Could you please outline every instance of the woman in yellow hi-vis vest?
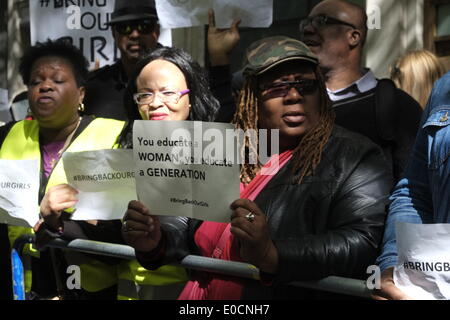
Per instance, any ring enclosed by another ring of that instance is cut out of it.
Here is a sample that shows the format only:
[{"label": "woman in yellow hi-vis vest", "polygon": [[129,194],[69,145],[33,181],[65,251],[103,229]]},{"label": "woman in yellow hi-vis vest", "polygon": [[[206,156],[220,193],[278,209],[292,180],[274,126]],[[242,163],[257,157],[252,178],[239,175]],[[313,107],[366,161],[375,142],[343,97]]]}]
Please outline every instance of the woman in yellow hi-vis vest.
[{"label": "woman in yellow hi-vis vest", "polygon": [[[84,85],[88,75],[88,63],[82,53],[75,47],[61,40],[49,41],[42,43],[38,43],[27,51],[21,61],[20,72],[24,82],[28,88],[28,98],[33,120],[25,120],[9,124],[2,129],[3,142],[1,140],[0,158],[13,160],[26,159],[37,159],[40,163],[40,185],[39,200],[42,208],[48,208],[60,213],[73,206],[74,202],[63,201],[57,193],[57,199],[52,199],[52,204],[58,203],[59,207],[48,207],[48,190],[52,188],[61,189],[67,182],[61,159],[63,153],[115,148],[117,139],[123,129],[125,123],[121,121],[83,116],[79,116],[83,109]],[[32,291],[37,298],[49,298],[70,290],[66,288],[56,288],[56,278],[66,274],[63,255],[57,252],[50,257],[49,250],[38,251],[30,246],[24,252],[33,256],[31,268],[25,275],[27,292]],[[105,293],[102,297],[115,297],[117,281],[117,262],[107,263],[92,258],[83,257],[78,264],[81,270],[81,289],[75,296],[91,293]],[[58,234],[69,232],[71,228],[93,228],[97,230],[110,229],[108,225],[115,225],[118,221],[106,222],[81,222],[65,221],[62,226],[45,225],[46,229]],[[20,235],[34,232],[31,229],[13,226],[8,226],[9,241],[11,246]],[[37,224],[35,230],[40,231],[43,224]],[[66,284],[65,280],[60,278],[58,283]],[[117,236],[118,241],[123,241]],[[67,257],[72,253],[68,252]]]}]

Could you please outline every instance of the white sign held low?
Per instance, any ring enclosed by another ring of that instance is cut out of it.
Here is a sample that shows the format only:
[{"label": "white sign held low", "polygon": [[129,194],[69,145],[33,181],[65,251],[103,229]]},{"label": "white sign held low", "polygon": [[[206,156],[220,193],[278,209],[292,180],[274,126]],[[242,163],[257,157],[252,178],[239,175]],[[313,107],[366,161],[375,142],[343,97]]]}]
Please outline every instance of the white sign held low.
[{"label": "white sign held low", "polygon": [[39,221],[39,208],[38,204],[39,184],[39,165],[38,160],[2,160],[0,162],[0,223],[28,227],[32,227]]},{"label": "white sign held low", "polygon": [[450,240],[450,224],[414,224],[398,222],[396,225],[396,232],[398,256],[398,264],[394,270],[394,283],[398,287],[406,294],[414,299],[427,300],[446,300],[450,299],[450,252],[449,248]]},{"label": "white sign held low", "polygon": [[68,183],[79,191],[76,209],[71,218],[74,220],[110,220],[123,218],[125,212],[129,201],[137,198],[136,193],[133,154],[131,150],[99,150],[86,152],[66,153],[63,156],[63,161]]},{"label": "white sign held low", "polygon": [[148,206],[153,214],[162,215],[185,216],[205,220],[220,222],[229,222],[231,211],[229,205],[235,200],[239,198],[239,166],[231,159],[226,156],[235,148],[233,139],[224,140],[226,129],[232,130],[232,124],[209,123],[194,121],[141,121],[134,121],[133,136],[133,148],[136,165],[136,183],[138,199]]}]

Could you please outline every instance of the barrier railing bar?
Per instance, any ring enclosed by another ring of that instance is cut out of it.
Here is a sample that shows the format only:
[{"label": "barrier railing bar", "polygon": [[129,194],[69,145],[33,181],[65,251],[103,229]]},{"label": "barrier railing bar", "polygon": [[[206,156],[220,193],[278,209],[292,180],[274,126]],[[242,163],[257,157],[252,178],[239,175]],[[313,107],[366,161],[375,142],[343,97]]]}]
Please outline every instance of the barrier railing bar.
[{"label": "barrier railing bar", "polygon": [[293,282],[289,284],[293,286],[316,290],[325,291],[338,294],[343,294],[357,297],[371,299],[371,291],[367,288],[366,281],[361,280],[334,276],[330,276],[316,281],[311,281]]},{"label": "barrier railing bar", "polygon": [[[223,274],[257,280],[259,280],[259,272],[258,268],[250,264],[239,262],[227,261],[205,257],[192,255],[188,255],[176,266],[208,272]],[[68,249],[85,253],[116,257],[130,260],[135,258],[134,249],[130,246],[80,239],[76,239],[69,242],[61,239],[54,239],[47,244],[48,247],[64,249]],[[363,298],[371,298],[371,291],[367,288],[365,280],[352,279],[334,276],[315,281],[302,281],[290,283],[289,285],[311,289],[324,291]],[[33,242],[33,237],[28,236],[17,239],[14,248],[23,248],[24,244]],[[18,250],[19,254],[23,252]]]},{"label": "barrier railing bar", "polygon": [[[184,258],[177,266],[209,272],[218,273],[258,280],[259,278],[259,272],[257,268],[250,264],[238,262],[227,261],[205,257],[190,255]],[[132,247],[124,245],[100,242],[80,239],[76,239],[69,242],[59,239],[54,239],[46,245],[49,247],[53,247],[63,249],[69,249],[91,254],[98,254],[126,259],[135,259],[135,253]]]},{"label": "barrier railing bar", "polygon": [[80,239],[76,239],[69,242],[61,239],[55,239],[51,241],[45,246],[63,249],[69,249],[85,253],[98,254],[106,256],[114,257],[131,260],[135,258],[135,253],[133,248],[129,246],[125,245],[108,243],[88,240]]}]

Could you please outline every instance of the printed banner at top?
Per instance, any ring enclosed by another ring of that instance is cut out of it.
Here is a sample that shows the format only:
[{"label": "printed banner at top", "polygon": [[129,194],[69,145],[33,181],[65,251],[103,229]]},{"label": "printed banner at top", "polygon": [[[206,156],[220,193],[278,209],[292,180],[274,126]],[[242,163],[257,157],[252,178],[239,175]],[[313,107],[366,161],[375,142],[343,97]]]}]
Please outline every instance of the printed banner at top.
[{"label": "printed banner at top", "polygon": [[272,24],[273,18],[273,0],[254,0],[250,1],[234,0],[156,0],[156,6],[161,25],[165,28],[179,28],[195,26],[200,26],[208,24],[208,9],[214,9],[215,13],[216,27],[221,28],[229,28],[235,19],[241,19],[240,27],[246,27],[261,28],[268,27]]},{"label": "printed banner at top", "polygon": [[[114,8],[114,0],[29,0],[30,16],[30,24],[31,42],[33,46],[37,42],[43,42],[49,39],[57,39],[62,37],[66,39],[82,50],[93,68],[97,59],[100,63],[100,66],[111,64],[120,57],[120,51],[115,47],[110,25],[106,25],[111,19],[111,14]],[[170,46],[171,42],[170,30],[161,30],[160,42],[165,45]]]},{"label": "printed banner at top", "polygon": [[55,39],[63,37],[82,50],[89,62],[94,65],[96,60],[100,60],[100,66],[111,64],[119,57],[120,53],[114,47],[114,42],[110,28],[106,23],[110,21],[110,16],[114,6],[114,1],[108,0],[80,1],[48,0],[29,0],[30,12],[30,24],[31,42],[33,45],[37,42],[43,42],[49,39]]}]

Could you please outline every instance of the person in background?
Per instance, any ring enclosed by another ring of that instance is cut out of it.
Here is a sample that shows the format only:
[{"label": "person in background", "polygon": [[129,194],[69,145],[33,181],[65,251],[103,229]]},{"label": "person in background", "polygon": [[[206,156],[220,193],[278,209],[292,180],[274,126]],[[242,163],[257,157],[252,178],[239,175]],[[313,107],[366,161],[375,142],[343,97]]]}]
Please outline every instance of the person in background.
[{"label": "person in background", "polygon": [[427,50],[414,50],[399,58],[391,68],[390,70],[391,78],[397,86],[399,88],[411,95],[421,106],[424,110],[432,89],[435,82],[443,76],[445,72],[443,66],[436,55]]},{"label": "person in background", "polygon": [[209,76],[211,89],[214,95],[219,101],[221,106],[216,114],[215,121],[228,123],[232,121],[236,110],[236,102],[238,94],[234,94],[240,90],[233,87],[234,83],[231,72],[230,65],[230,54],[239,41],[240,37],[238,27],[241,21],[240,19],[234,20],[231,26],[225,29],[220,29],[216,27],[214,10],[208,10],[208,22],[207,43],[209,59]]},{"label": "person in background", "polygon": [[[387,202],[392,179],[381,150],[366,138],[334,126],[334,117],[316,56],[301,42],[285,37],[270,37],[252,44],[246,53],[244,71],[246,81],[234,120],[236,128],[244,130],[279,129],[279,150],[273,150],[269,163],[241,164],[241,198],[229,205],[233,211],[230,223],[204,222],[183,217],[159,217],[151,214],[151,209],[138,201],[131,201],[124,217],[122,232],[125,242],[134,248],[139,262],[148,269],[155,269],[162,265],[179,261],[188,254],[198,254],[219,259],[248,262],[259,268],[262,283],[223,275],[195,272],[178,299],[309,299],[323,295],[287,285],[294,281],[320,279],[332,275],[365,278],[366,267],[374,262],[382,236]],[[245,148],[247,154],[258,145],[258,141],[246,141]],[[270,175],[260,173],[269,167],[272,171]],[[141,82],[137,81],[139,93]]]},{"label": "person in background", "polygon": [[391,196],[391,202],[385,228],[381,255],[376,260],[382,272],[381,281],[381,290],[374,290],[373,297],[380,300],[389,299],[399,300],[411,298],[395,286],[393,278],[394,267],[398,264],[398,258],[395,226],[397,222],[405,222],[418,224],[443,223],[450,223],[450,203],[448,199],[449,190],[448,179],[450,168],[448,158],[450,123],[449,115],[450,111],[450,73],[446,73],[441,79],[437,81],[432,91],[422,119],[421,126],[404,177],[396,186]]},{"label": "person in background", "polygon": [[154,0],[145,1],[139,0],[116,0],[109,24],[112,28],[112,32],[115,43],[121,54],[120,59],[111,65],[107,65],[90,73],[88,81],[86,85],[85,110],[85,114],[121,120],[127,120],[126,116],[126,112],[123,106],[123,96],[129,76],[137,61],[147,51],[152,50],[160,46],[158,42],[160,31],[156,9]]},{"label": "person in background", "polygon": [[363,8],[347,1],[337,0],[325,0],[317,4],[312,10],[307,18],[300,22],[300,40],[307,44],[318,57],[321,68],[324,74],[328,93],[333,105],[336,116],[336,124],[350,130],[361,134],[369,138],[381,147],[392,168],[395,183],[402,177],[408,157],[415,139],[422,111],[420,105],[405,92],[395,87],[394,83],[388,79],[377,80],[371,70],[362,67],[362,55],[367,36],[367,16]]},{"label": "person in background", "polygon": [[[28,91],[28,100],[34,120],[24,120],[7,124],[3,130],[0,152],[0,158],[13,160],[36,159],[40,164],[40,181],[39,200],[41,212],[36,212],[36,218],[39,214],[45,218],[52,212],[58,219],[41,220],[35,227],[35,231],[45,228],[56,234],[67,232],[75,228],[92,228],[95,223],[97,230],[101,229],[102,222],[81,222],[77,224],[69,221],[62,222],[62,218],[69,215],[63,211],[72,207],[77,199],[68,198],[63,201],[53,201],[64,197],[66,178],[61,158],[65,152],[74,152],[113,148],[119,135],[122,131],[125,123],[117,120],[79,116],[84,107],[83,102],[88,72],[88,62],[77,48],[61,40],[49,40],[44,43],[38,43],[30,48],[22,57],[19,70]],[[60,275],[66,276],[65,261],[61,253],[54,251],[55,255],[51,258],[52,249],[39,252],[29,246],[24,252],[33,256],[31,269],[26,272],[26,289],[29,298],[45,299],[68,293],[64,288],[57,287],[55,282]],[[115,271],[105,266],[95,279],[89,271],[90,262],[86,260],[80,264],[82,271],[82,285],[88,284],[101,290],[114,285],[109,277]],[[29,228],[8,226],[9,243],[11,247],[20,235],[34,232]],[[66,283],[62,277],[58,282]]]}]

